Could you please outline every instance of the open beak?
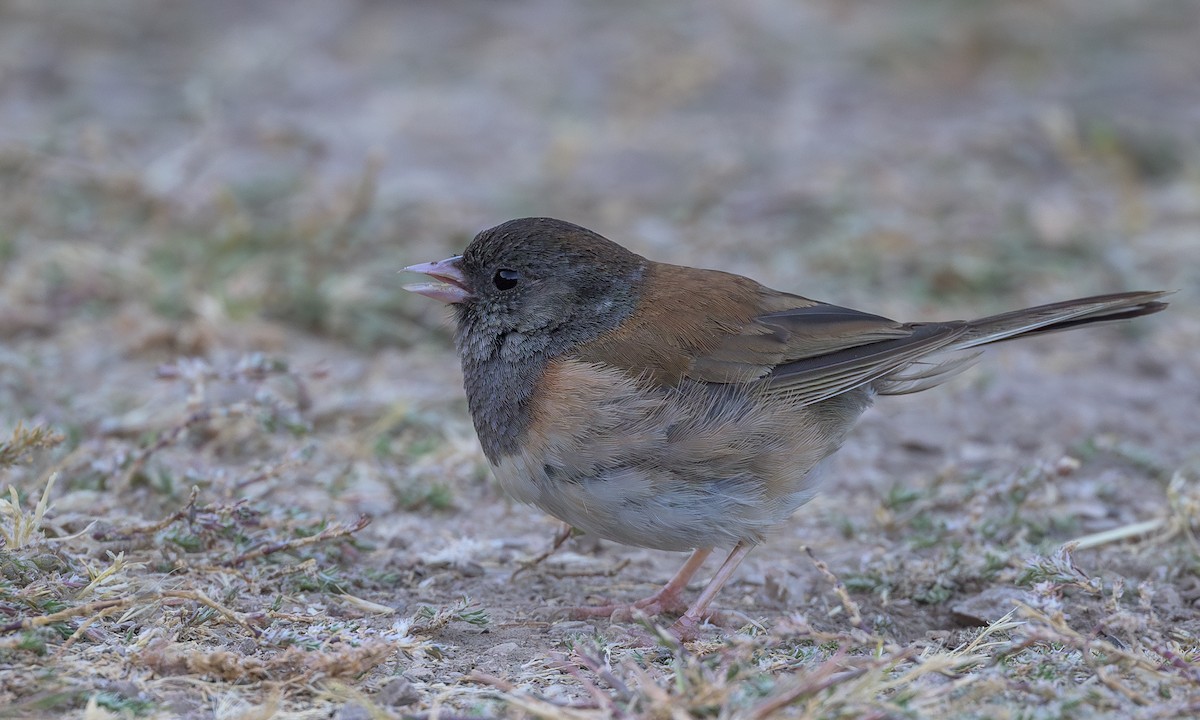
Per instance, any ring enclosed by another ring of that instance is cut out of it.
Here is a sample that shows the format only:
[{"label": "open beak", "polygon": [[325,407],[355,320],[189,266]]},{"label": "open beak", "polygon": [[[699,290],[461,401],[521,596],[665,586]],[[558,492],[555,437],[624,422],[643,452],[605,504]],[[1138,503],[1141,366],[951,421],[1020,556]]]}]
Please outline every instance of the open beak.
[{"label": "open beak", "polygon": [[461,255],[443,260],[404,267],[404,271],[421,273],[430,276],[436,282],[418,283],[404,285],[403,289],[449,304],[461,303],[472,298],[473,295],[459,266]]}]

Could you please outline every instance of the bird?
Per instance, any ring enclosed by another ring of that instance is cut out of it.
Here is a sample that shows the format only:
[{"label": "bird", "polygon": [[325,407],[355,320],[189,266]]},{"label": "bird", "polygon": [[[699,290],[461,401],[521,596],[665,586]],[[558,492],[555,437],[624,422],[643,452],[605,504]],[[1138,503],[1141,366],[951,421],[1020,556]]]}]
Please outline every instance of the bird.
[{"label": "bird", "polygon": [[[584,227],[553,218],[533,217],[507,221],[477,234],[460,256],[406,267],[431,279],[403,289],[446,303],[453,309],[455,339],[469,411],[483,451],[500,486],[516,500],[533,505],[583,532],[626,545],[691,553],[681,569],[655,594],[631,604],[576,609],[580,616],[610,614],[621,608],[650,615],[683,612],[670,628],[679,638],[693,637],[709,615],[709,606],[748,553],[816,493],[826,465],[875,397],[926,391],[962,371],[990,344],[1153,314],[1164,309],[1163,291],[1124,292],[1058,302],[965,321],[903,322],[769,288],[743,275],[652,261]],[[693,602],[682,601],[687,585],[715,548],[730,548],[729,555]]]}]

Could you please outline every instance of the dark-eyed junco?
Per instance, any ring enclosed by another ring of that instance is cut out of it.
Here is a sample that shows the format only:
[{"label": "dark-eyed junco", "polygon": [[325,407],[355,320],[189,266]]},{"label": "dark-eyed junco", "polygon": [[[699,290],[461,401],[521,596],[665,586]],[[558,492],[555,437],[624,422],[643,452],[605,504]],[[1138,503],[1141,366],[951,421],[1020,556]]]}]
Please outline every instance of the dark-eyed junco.
[{"label": "dark-eyed junco", "polygon": [[406,268],[435,280],[405,288],[452,305],[467,398],[479,439],[499,481],[509,494],[591,534],[629,545],[693,553],[680,571],[660,592],[632,606],[652,614],[681,607],[680,593],[715,546],[733,550],[705,589],[673,626],[678,634],[689,634],[705,615],[707,606],[753,546],[815,493],[819,465],[837,449],[874,396],[912,393],[938,385],[970,362],[976,354],[959,352],[994,342],[1151,314],[1163,309],[1162,292],[1130,292],[1059,302],[969,321],[905,323],[771,289],[741,275],[652,262],[584,228],[552,218],[514,219],[479,234],[460,256]]}]

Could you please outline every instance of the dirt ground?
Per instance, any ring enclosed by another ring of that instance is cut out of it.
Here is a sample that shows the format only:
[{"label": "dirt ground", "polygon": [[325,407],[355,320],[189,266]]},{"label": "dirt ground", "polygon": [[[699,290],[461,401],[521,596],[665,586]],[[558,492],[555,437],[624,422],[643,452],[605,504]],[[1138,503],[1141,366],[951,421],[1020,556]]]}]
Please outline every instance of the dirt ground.
[{"label": "dirt ground", "polygon": [[[374,718],[443,717],[1173,718],[1200,715],[1200,3],[1106,0],[658,3],[507,2],[0,0],[0,717]],[[1174,289],[1169,311],[1136,322],[999,347],[961,378],[928,393],[880,400],[851,436],[821,494],[752,555],[716,602],[722,617],[683,647],[638,622],[565,621],[555,608],[648,595],[684,558],[576,536],[535,566],[560,527],[554,519],[503,498],[471,431],[444,307],[401,291],[401,267],[458,252],[477,230],[522,215],[550,215],[582,224],[658,260],[731,270],[804,295],[906,320],[960,318],[1105,291]]]}]

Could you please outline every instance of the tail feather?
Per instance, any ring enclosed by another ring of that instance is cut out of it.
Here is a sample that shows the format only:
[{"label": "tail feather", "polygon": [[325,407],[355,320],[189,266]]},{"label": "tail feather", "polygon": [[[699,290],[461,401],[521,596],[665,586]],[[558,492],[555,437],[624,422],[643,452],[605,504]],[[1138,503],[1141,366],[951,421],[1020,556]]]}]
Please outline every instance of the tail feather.
[{"label": "tail feather", "polygon": [[[981,351],[976,351],[965,356],[955,355],[946,358],[946,354],[1004,341],[1072,329],[1088,325],[1122,321],[1159,312],[1167,307],[1167,303],[1158,300],[1170,293],[1161,291],[1112,294],[1059,302],[990,316],[966,322],[964,331],[956,338],[924,358],[881,375],[872,385],[880,395],[908,394],[928,389],[942,383],[972,365]],[[916,328],[939,323],[914,323],[909,326]]]},{"label": "tail feather", "polygon": [[874,381],[872,386],[877,394],[884,395],[903,395],[919,392],[935,387],[964,372],[975,364],[983,353],[982,349],[964,354],[956,354],[947,359],[938,361],[922,360],[885,375]]},{"label": "tail feather", "polygon": [[1072,329],[1086,325],[1122,321],[1159,312],[1167,307],[1167,303],[1157,300],[1170,293],[1163,291],[1132,292],[1104,295],[1059,302],[1013,311],[969,321],[967,330],[960,339],[949,346],[947,350],[959,350],[1033,335]]}]

